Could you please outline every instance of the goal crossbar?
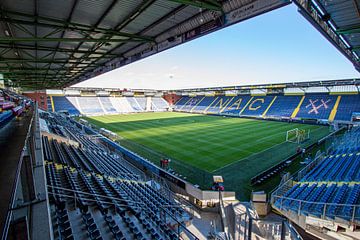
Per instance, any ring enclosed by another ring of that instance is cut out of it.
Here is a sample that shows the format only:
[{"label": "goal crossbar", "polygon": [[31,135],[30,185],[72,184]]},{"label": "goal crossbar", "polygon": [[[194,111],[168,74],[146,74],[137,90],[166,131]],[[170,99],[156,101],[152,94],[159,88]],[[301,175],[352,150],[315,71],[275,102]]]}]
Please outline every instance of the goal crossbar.
[{"label": "goal crossbar", "polygon": [[293,128],[295,129],[288,130],[286,133],[286,142],[299,143],[300,143],[310,138],[310,130],[308,130],[306,131],[305,129]]}]

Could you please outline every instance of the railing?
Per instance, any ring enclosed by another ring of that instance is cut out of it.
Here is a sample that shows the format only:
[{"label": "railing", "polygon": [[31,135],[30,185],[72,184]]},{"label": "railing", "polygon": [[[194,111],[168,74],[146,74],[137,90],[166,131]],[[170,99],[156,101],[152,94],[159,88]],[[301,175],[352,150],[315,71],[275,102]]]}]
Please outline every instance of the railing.
[{"label": "railing", "polygon": [[[347,222],[353,223],[360,220],[359,214],[355,213],[360,210],[360,204],[340,204],[336,203],[316,202],[302,200],[281,196],[273,195],[272,200],[273,206],[279,210],[284,210],[288,211],[289,210],[299,215],[307,215],[312,216],[323,219],[332,219],[339,218]],[[342,215],[343,211],[338,210],[342,208],[346,208],[350,209],[350,214]],[[334,208],[334,214],[329,213],[328,208]],[[290,205],[285,206],[284,201],[291,201]],[[310,210],[309,206],[312,205],[311,209],[316,208],[321,210],[319,211]]]},{"label": "railing", "polygon": [[222,196],[221,191],[219,191],[219,211],[221,219],[222,226],[225,234],[225,238],[226,240],[230,240],[231,239],[231,235],[229,233],[229,228],[228,224],[227,219],[225,208]]},{"label": "railing", "polygon": [[282,219],[275,221],[268,220],[264,220],[252,217],[249,212],[245,212],[235,216],[235,236],[234,240],[250,240],[254,239],[263,240],[302,240],[302,237],[300,235],[287,219]]},{"label": "railing", "polygon": [[[34,108],[25,139],[24,145],[16,170],[10,202],[4,224],[4,227],[1,235],[1,239],[7,239],[12,222],[15,224],[18,219],[26,219],[27,231],[18,234],[32,238],[51,238],[52,234],[52,230],[50,226],[49,216],[47,210],[47,199],[46,189],[44,185],[45,179],[43,168],[43,159],[41,153],[41,141],[39,141],[40,132],[37,105],[35,104]],[[22,181],[23,182],[22,187],[19,187]],[[42,224],[37,224],[40,220]],[[36,207],[37,211],[33,211]],[[41,214],[41,221],[39,218]]]},{"label": "railing", "polygon": [[[15,179],[13,183],[13,186],[10,203],[8,209],[1,238],[3,240],[7,239],[9,229],[13,213],[14,212],[10,210],[15,206],[15,195],[17,191],[18,187],[19,177],[20,179],[21,170],[23,163],[23,159],[25,150],[24,148],[21,154],[19,162],[16,170]],[[31,125],[30,123],[28,135],[27,133],[25,142],[27,142],[30,137],[30,133]],[[32,119],[31,122],[33,121]]]},{"label": "railing", "polygon": [[15,180],[14,178],[13,186],[14,186],[12,191],[11,198],[5,222],[2,234],[1,239],[7,239],[9,229],[13,212],[11,210],[15,205],[15,194],[17,191],[18,184],[21,173],[21,169],[23,164],[23,161],[26,150],[25,146],[31,139],[32,132],[34,121],[34,115],[33,115],[29,125],[26,137],[24,143],[24,147],[21,153],[19,162],[16,169]]},{"label": "railing", "polygon": [[325,158],[325,153],[321,153],[316,156],[314,160],[309,163],[302,169],[301,169],[294,174],[293,176],[297,177],[296,178],[295,180],[300,180],[307,174],[315,167],[321,163]]},{"label": "railing", "polygon": [[[295,173],[292,177],[275,189],[271,194],[271,202],[272,206],[283,212],[286,211],[291,211],[297,215],[307,215],[322,219],[342,219],[339,221],[343,221],[352,223],[360,221],[359,217],[360,213],[360,205],[356,204],[339,204],[335,203],[315,202],[308,201],[291,198],[284,196],[287,191],[294,186],[295,181],[299,181],[305,177],[312,169],[320,164],[326,159],[325,153],[316,155],[318,156],[304,168]],[[341,131],[345,128],[341,128],[325,138],[322,141],[329,139],[330,136],[333,136],[340,131]],[[343,209],[350,209],[350,214],[344,215]],[[311,211],[309,209],[309,205],[314,206],[310,209],[317,209],[317,212]],[[283,205],[284,201],[288,202],[291,201],[291,205],[287,204]],[[328,210],[330,207],[336,211],[329,212]],[[334,138],[330,141],[334,142]]]},{"label": "railing", "polygon": [[[268,195],[272,199],[273,194],[274,195],[281,196],[285,194],[288,190],[294,186],[294,182],[299,180],[309,172],[311,171],[313,167],[314,167],[321,162],[324,158],[323,159],[323,154],[319,154],[318,156],[305,167],[296,172],[288,179],[270,192]],[[271,199],[271,203],[273,203],[273,202]]]},{"label": "railing", "polygon": [[[182,195],[178,195],[172,191],[164,179],[154,174],[152,174],[151,178],[152,182],[151,180],[152,184],[153,182],[157,183],[160,187],[160,190],[164,197],[165,197],[170,201],[174,200],[176,202],[180,205],[181,205],[184,210],[190,214],[191,220],[194,216],[194,206],[186,199]],[[155,188],[156,188],[156,186],[152,186]]]}]

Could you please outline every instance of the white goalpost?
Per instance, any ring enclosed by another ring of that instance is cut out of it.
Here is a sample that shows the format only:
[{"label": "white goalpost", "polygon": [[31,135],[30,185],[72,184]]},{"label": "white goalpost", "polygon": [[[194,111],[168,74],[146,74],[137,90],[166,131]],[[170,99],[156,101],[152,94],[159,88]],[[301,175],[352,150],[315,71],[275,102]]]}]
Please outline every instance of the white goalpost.
[{"label": "white goalpost", "polygon": [[305,129],[300,129],[297,128],[289,130],[286,133],[286,142],[299,143],[303,142],[308,139],[310,138],[310,130],[306,131]]}]

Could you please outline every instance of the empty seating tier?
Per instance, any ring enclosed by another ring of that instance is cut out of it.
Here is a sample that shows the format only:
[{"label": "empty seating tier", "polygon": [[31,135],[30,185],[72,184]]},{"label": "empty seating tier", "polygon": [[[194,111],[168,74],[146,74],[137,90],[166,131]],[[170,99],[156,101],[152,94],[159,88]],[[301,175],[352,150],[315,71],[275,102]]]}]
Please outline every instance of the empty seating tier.
[{"label": "empty seating tier", "polygon": [[168,109],[169,105],[163,98],[159,97],[102,97],[98,97],[62,96],[50,96],[49,98],[50,104],[47,104],[51,106],[51,98],[54,105],[54,112],[60,112],[67,111],[71,115],[77,115],[81,114],[88,115],[98,115],[115,114],[128,113],[150,111],[164,111]]},{"label": "empty seating tier", "polygon": [[100,144],[95,143],[88,135],[83,132],[80,126],[69,118],[59,115],[55,115],[44,113],[40,116],[46,120],[51,132],[78,143],[78,146],[67,142],[44,136],[42,138],[44,156],[46,163],[45,167],[53,225],[55,239],[165,239],[179,239],[176,227],[190,220],[190,215],[174,199],[168,198],[166,190],[154,188],[152,182],[144,182],[138,174],[132,171],[121,157],[116,154],[112,153]]},{"label": "empty seating tier", "polygon": [[323,93],[319,94],[314,94],[310,93],[305,95],[286,95],[278,94],[263,96],[240,95],[236,96],[193,96],[195,97],[185,96],[181,97],[176,103],[174,107],[175,111],[193,112],[197,113],[214,114],[237,116],[268,117],[307,119],[346,121],[351,121],[353,113],[360,113],[360,95],[331,95]]}]

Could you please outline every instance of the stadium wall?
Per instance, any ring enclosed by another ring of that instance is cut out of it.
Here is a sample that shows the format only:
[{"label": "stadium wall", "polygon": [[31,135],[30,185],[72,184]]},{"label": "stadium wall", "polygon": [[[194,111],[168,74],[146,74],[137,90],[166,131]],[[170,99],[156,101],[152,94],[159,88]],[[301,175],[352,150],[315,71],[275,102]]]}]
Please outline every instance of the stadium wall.
[{"label": "stadium wall", "polygon": [[175,94],[166,94],[162,97],[170,104],[168,105],[173,105],[182,97]]},{"label": "stadium wall", "polygon": [[25,91],[27,92],[23,92],[23,95],[28,97],[34,101],[38,103],[38,107],[42,109],[43,110],[48,110],[47,107],[47,96],[46,91]]}]

